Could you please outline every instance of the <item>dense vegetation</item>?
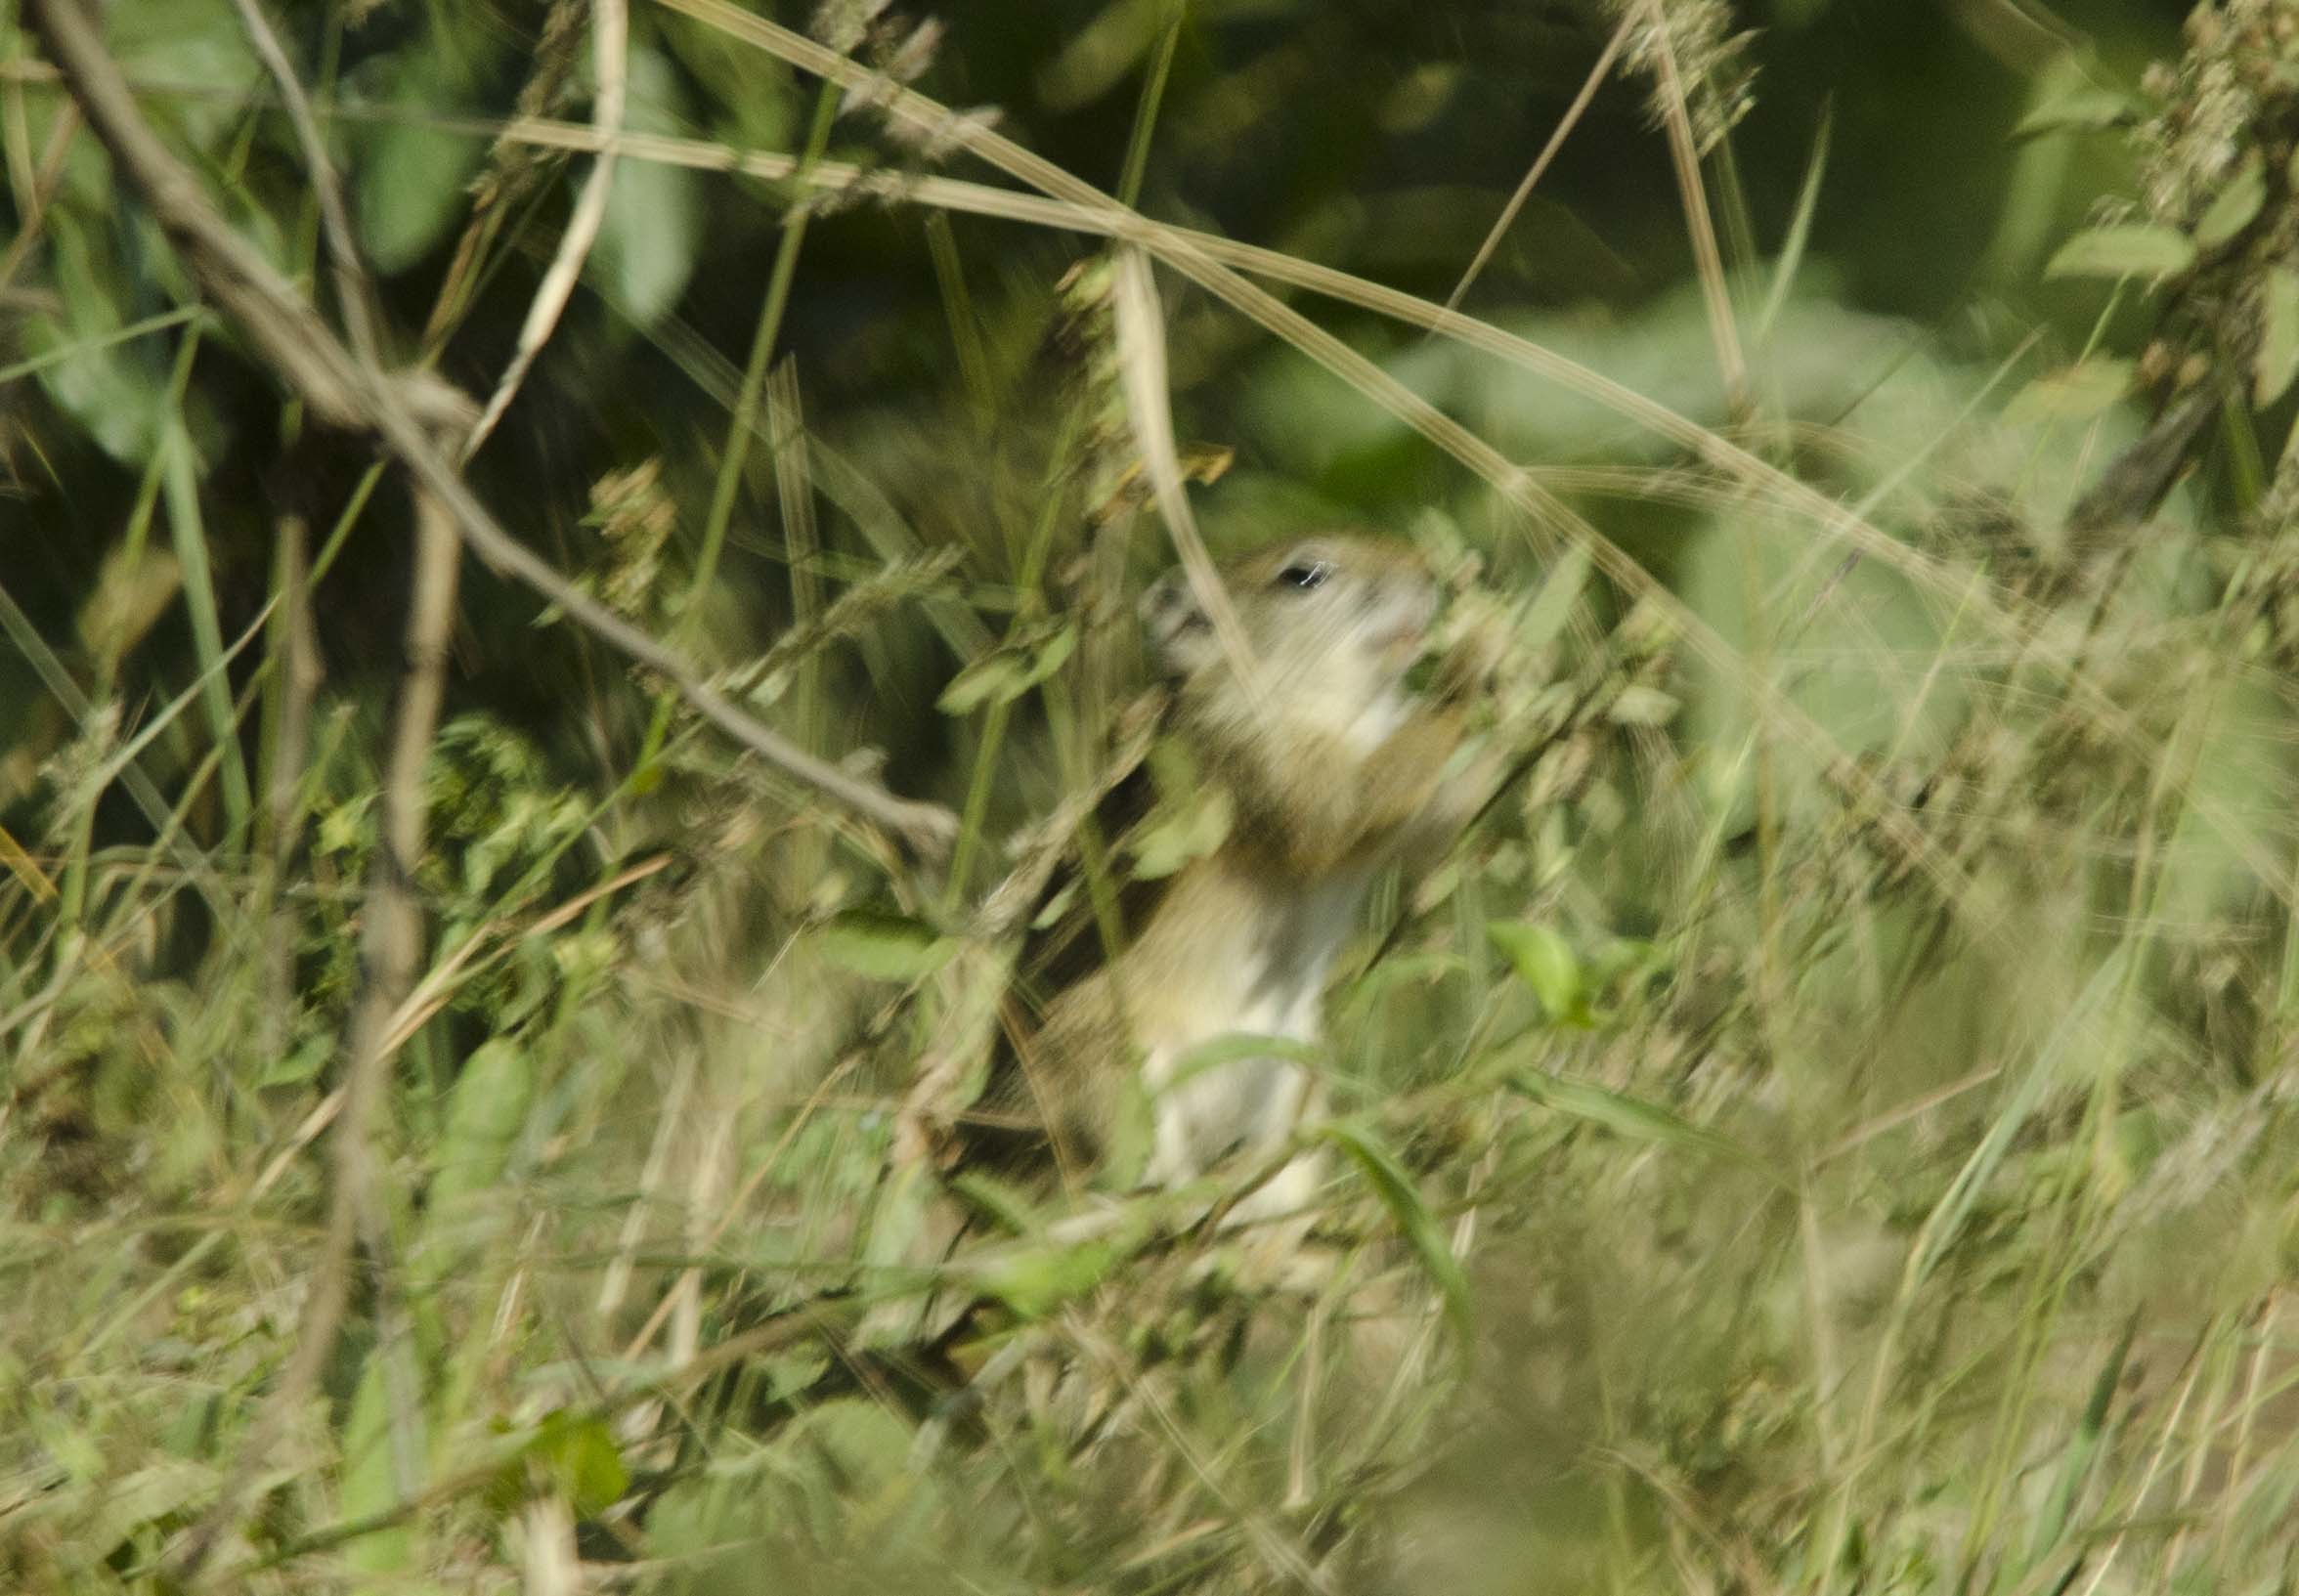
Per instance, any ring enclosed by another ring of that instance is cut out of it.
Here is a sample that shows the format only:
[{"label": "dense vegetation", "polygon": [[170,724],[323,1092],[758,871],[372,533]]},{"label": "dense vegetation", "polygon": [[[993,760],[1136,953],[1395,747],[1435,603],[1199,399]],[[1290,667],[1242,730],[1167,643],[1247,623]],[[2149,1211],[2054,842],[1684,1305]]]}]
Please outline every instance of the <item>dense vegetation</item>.
[{"label": "dense vegetation", "polygon": [[[1903,6],[1706,0],[1010,0],[740,5],[720,0],[0,0],[0,1583],[20,1590],[343,1589],[2276,1592],[2299,1577],[2292,1261],[2299,1248],[2299,776],[2290,727],[2299,648],[2299,0]],[[1034,911],[1091,916],[1218,841],[1221,817],[1143,719],[1131,595],[1172,557],[1182,497],[1216,554],[1342,521],[1417,539],[1450,578],[1455,625],[1504,624],[1512,640],[1479,728],[1519,773],[1431,880],[1382,883],[1328,1002],[1335,1160],[1314,1290],[1278,1289],[1164,1193],[1034,1195],[944,1173],[933,1134],[966,1116]],[[978,1214],[974,1251],[926,1271],[915,1235],[946,1202]],[[1138,764],[1157,802],[1113,834],[1096,800]],[[922,1317],[978,1300],[965,1344],[927,1355]]]}]

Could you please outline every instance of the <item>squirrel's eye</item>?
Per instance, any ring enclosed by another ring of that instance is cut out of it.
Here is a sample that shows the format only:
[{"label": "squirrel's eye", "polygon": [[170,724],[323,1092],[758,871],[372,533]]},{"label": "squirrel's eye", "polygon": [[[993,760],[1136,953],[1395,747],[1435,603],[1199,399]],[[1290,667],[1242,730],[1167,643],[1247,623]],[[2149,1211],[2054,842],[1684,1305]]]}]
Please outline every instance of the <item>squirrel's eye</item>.
[{"label": "squirrel's eye", "polygon": [[1277,581],[1278,584],[1305,591],[1322,586],[1333,571],[1332,562],[1321,559],[1304,559],[1291,562],[1280,572]]}]

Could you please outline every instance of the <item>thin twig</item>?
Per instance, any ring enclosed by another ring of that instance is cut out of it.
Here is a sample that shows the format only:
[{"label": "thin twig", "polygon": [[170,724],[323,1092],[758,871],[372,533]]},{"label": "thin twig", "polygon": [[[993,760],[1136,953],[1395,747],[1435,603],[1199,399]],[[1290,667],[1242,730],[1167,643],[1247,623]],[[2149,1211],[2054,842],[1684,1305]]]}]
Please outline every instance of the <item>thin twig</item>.
[{"label": "thin twig", "polygon": [[[514,148],[498,127],[482,134],[491,141],[483,174],[471,186],[472,204],[418,343],[427,354],[437,353],[470,305],[482,251],[494,241],[503,220],[542,181],[554,164],[529,148]],[[584,0],[554,0],[542,21],[534,51],[535,64],[514,104],[513,119],[541,114],[553,104],[573,69],[575,36],[584,11]]]},{"label": "thin twig", "polygon": [[1624,47],[1631,25],[1629,18],[1624,17],[1541,151],[1511,195],[1442,308],[1448,313],[1456,311],[1472,284],[1486,267],[1537,185],[1584,112]]},{"label": "thin twig", "polygon": [[286,280],[216,212],[198,179],[168,151],[146,122],[80,0],[31,0],[29,14],[47,42],[48,50],[123,176],[141,193],[208,291],[260,354],[323,420],[351,430],[373,430],[423,491],[435,496],[456,524],[462,540],[494,569],[529,587],[614,648],[665,676],[696,712],[780,769],[898,836],[920,852],[940,853],[956,835],[956,817],[939,805],[906,800],[793,745],[722,698],[684,658],[574,585],[498,523],[428,432],[430,421],[460,417],[461,403],[433,378],[385,374],[363,367]]},{"label": "thin twig", "polygon": [[378,361],[372,291],[365,274],[341,192],[309,101],[259,0],[233,0],[257,55],[276,83],[309,169],[339,299],[339,308],[352,350],[370,367]]},{"label": "thin twig", "polygon": [[592,122],[601,144],[558,248],[540,284],[519,335],[517,347],[494,393],[460,448],[460,458],[468,462],[506,411],[531,366],[550,336],[571,298],[577,280],[603,224],[616,158],[616,142],[624,122],[627,82],[628,11],[626,0],[593,0],[593,60],[597,84]]},{"label": "thin twig", "polygon": [[61,184],[69,148],[81,125],[76,105],[67,102],[59,111],[37,170],[28,186],[20,190],[20,228],[0,259],[0,296],[5,296],[15,277],[42,234],[49,203]]}]

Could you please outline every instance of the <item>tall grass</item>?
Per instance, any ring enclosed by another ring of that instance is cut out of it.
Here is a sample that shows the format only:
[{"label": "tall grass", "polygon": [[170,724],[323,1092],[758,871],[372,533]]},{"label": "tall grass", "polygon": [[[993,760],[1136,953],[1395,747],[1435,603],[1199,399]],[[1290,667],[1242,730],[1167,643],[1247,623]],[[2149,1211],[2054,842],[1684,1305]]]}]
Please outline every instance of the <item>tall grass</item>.
[{"label": "tall grass", "polygon": [[[1035,195],[936,178],[877,183],[878,197],[929,213],[957,400],[818,424],[777,350],[807,228],[794,211],[741,365],[673,319],[642,329],[727,415],[692,505],[657,460],[599,470],[574,559],[594,595],[715,659],[720,688],[854,769],[906,728],[891,770],[963,809],[953,858],[922,862],[721,746],[661,684],[589,653],[561,706],[592,779],[501,714],[451,718],[429,760],[425,966],[383,1032],[391,1081],[372,1126],[384,1225],[361,1249],[349,1326],[204,1573],[225,1589],[1024,1590],[2274,1592],[2293,1578],[2292,1033],[2298,997],[2286,561],[2257,408],[2225,404],[2234,468],[2104,523],[2084,507],[2150,422],[2088,356],[2015,338],[1975,353],[1845,306],[1801,256],[1816,178],[1778,258],[1757,259],[1700,93],[1723,72],[1637,35],[1698,241],[1698,280],[1620,322],[1468,317],[1315,264],[1150,221],[1132,210],[1180,24],[1160,32],[1117,200],[824,45],[707,0],[670,2],[737,44],[825,78],[804,153],[770,165],[801,207],[870,184],[826,153],[842,88],[919,139],[962,147]],[[124,686],[151,607],[91,604],[69,648],[0,613],[67,713],[9,755],[29,770],[1,840],[0,1572],[23,1590],[170,1589],[172,1554],[210,1512],[291,1352],[323,1220],[388,704],[370,682],[314,683],[294,631],[366,491],[309,563],[282,554],[263,625],[227,638],[180,418],[171,420],[124,567],[187,606],[191,672],[156,706]],[[1093,798],[1148,752],[1126,598],[1170,554],[1156,512],[1188,476],[1207,543],[1234,548],[1316,518],[1311,480],[1416,501],[1402,522],[1515,637],[1486,726],[1523,769],[1429,881],[1382,883],[1327,1009],[1336,1157],[1308,1277],[1276,1284],[1251,1231],[1207,1233],[1166,1193],[1026,1195],[944,1175],[930,1144],[976,1090],[1026,914],[1049,876],[1111,938],[1124,878],[1204,840],[1179,783],[1141,831],[1105,834]],[[1139,449],[1145,355],[1115,332],[1105,274],[1038,283],[958,214],[1119,240],[1163,273],[1174,345],[1218,350],[1254,455]],[[726,558],[787,561],[792,625],[767,646],[711,579]],[[649,136],[620,160],[740,166],[742,153]],[[940,1267],[918,1240],[961,1205],[977,1240]],[[931,1346],[920,1321],[978,1299],[972,1335]],[[167,516],[172,566],[145,548],[151,514]],[[1337,300],[1348,322],[1258,282]],[[504,142],[573,135],[530,118]]]}]

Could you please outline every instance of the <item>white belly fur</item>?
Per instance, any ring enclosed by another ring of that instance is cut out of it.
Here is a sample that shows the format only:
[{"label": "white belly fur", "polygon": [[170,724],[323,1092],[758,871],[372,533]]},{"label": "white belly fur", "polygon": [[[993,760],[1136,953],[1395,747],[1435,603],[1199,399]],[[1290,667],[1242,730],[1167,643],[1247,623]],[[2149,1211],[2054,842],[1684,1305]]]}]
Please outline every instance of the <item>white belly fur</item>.
[{"label": "white belly fur", "polygon": [[[1185,1080],[1173,1081],[1175,1071],[1197,1047],[1227,1035],[1261,1035],[1313,1043],[1319,1038],[1322,992],[1335,955],[1351,929],[1368,878],[1355,874],[1323,884],[1259,925],[1239,927],[1234,945],[1254,951],[1237,962],[1213,1002],[1191,1006],[1188,1020],[1155,1039],[1145,1059],[1145,1079],[1154,1100],[1154,1142],[1147,1178],[1164,1186],[1195,1179],[1232,1154],[1274,1146],[1323,1113],[1323,1087],[1311,1072],[1287,1057],[1250,1057],[1193,1068]],[[1233,1223],[1288,1212],[1306,1206],[1320,1180],[1319,1160],[1306,1152],[1237,1205],[1230,1215]]]}]

